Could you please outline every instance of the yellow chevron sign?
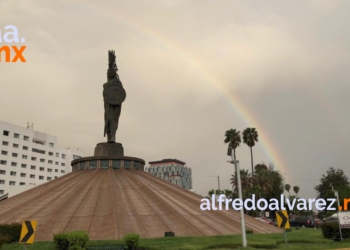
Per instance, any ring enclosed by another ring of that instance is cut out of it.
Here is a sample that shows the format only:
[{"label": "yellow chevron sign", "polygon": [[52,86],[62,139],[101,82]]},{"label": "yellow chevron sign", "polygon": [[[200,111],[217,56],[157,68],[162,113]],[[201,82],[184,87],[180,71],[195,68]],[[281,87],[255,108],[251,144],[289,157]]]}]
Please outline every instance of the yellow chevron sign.
[{"label": "yellow chevron sign", "polygon": [[281,211],[276,211],[276,213],[277,223],[278,227],[286,229],[289,229],[290,228],[290,224],[288,216],[287,210],[279,210]]},{"label": "yellow chevron sign", "polygon": [[37,222],[38,221],[23,221],[21,233],[20,238],[20,243],[33,244],[34,242],[34,238]]}]

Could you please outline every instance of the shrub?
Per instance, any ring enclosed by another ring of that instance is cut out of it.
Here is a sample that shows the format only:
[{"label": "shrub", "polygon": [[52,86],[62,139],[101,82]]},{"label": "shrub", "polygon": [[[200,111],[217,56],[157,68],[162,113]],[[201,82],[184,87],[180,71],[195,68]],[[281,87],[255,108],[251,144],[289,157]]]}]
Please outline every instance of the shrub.
[{"label": "shrub", "polygon": [[129,250],[136,250],[139,244],[139,242],[140,236],[138,234],[134,233],[130,234],[129,234],[124,237],[123,236],[123,240],[128,249]]},{"label": "shrub", "polygon": [[20,238],[21,231],[22,225],[18,223],[13,223],[9,224],[0,224],[0,235],[1,235],[8,238],[8,242],[6,243],[18,242]]},{"label": "shrub", "polygon": [[[337,235],[339,235],[339,227],[338,222],[329,222],[321,224],[321,228],[324,239],[325,238],[331,239]],[[343,228],[341,231],[344,239],[350,236],[350,231],[349,227],[348,229]]]},{"label": "shrub", "polygon": [[253,230],[246,230],[246,234],[253,234]]},{"label": "shrub", "polygon": [[2,247],[2,245],[9,243],[9,237],[7,236],[0,235],[0,250]]},{"label": "shrub", "polygon": [[54,240],[55,250],[85,250],[88,242],[89,238],[87,233],[83,231],[74,231],[72,232],[63,233],[55,234],[54,236]]}]

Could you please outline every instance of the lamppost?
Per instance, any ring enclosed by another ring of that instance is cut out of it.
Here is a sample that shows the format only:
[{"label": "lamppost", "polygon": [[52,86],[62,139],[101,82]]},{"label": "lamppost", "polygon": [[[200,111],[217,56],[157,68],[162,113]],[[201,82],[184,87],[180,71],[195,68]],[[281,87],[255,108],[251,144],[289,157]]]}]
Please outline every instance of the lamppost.
[{"label": "lamppost", "polygon": [[337,211],[338,223],[340,235],[340,240],[344,239],[342,238],[342,234],[340,222],[339,213],[339,205],[340,207],[339,198],[338,191],[334,190],[333,186],[331,183],[332,190],[334,193],[337,199],[337,203],[338,207]]},{"label": "lamppost", "polygon": [[218,179],[218,190],[222,190],[220,188],[220,182],[219,175],[217,176],[210,176],[208,177],[213,177]]},{"label": "lamppost", "polygon": [[247,243],[245,225],[244,215],[243,206],[243,199],[242,192],[241,179],[240,174],[239,161],[234,159],[234,157],[233,152],[231,147],[229,147],[228,151],[228,155],[230,155],[232,160],[233,161],[228,161],[233,164],[234,164],[235,168],[236,176],[238,184],[239,199],[242,201],[242,206],[240,210],[241,226],[242,235],[242,239],[243,247],[247,247]]}]

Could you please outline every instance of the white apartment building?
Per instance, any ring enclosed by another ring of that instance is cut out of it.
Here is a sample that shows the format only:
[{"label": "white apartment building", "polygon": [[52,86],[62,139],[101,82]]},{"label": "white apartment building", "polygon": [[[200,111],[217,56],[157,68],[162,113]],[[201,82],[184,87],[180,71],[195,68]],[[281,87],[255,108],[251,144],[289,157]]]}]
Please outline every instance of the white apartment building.
[{"label": "white apartment building", "polygon": [[162,159],[164,160],[149,162],[150,165],[145,171],[151,174],[160,178],[168,181],[183,188],[193,191],[192,188],[192,171],[190,167],[185,166],[185,162],[175,159]]},{"label": "white apartment building", "polygon": [[67,173],[71,172],[71,161],[83,156],[82,151],[69,149],[57,148],[57,137],[15,125],[6,122],[0,121],[0,196],[7,194],[9,197],[51,180],[59,177]]}]

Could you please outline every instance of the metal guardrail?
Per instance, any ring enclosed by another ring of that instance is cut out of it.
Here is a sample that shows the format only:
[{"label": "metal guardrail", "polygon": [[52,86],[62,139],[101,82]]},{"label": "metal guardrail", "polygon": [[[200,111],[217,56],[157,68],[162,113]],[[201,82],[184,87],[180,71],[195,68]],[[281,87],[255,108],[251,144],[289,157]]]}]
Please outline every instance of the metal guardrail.
[{"label": "metal guardrail", "polygon": [[104,245],[100,246],[87,246],[87,250],[127,250],[126,246],[124,245]]}]

